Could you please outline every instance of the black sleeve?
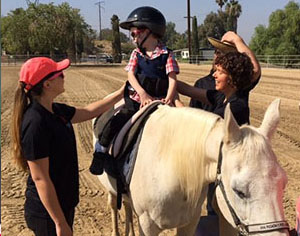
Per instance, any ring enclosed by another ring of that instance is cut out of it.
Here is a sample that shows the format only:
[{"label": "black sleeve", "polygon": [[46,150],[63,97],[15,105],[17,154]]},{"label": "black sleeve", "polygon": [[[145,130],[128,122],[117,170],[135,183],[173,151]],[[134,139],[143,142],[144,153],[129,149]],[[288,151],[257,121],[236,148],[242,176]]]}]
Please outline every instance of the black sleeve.
[{"label": "black sleeve", "polygon": [[261,73],[258,78],[255,82],[251,83],[250,90],[249,91],[256,87],[256,86],[259,82],[261,77]]},{"label": "black sleeve", "polygon": [[207,90],[207,91],[206,95],[209,102],[213,105],[215,105],[217,102],[217,97],[218,91],[216,90]]},{"label": "black sleeve", "polygon": [[72,106],[69,106],[65,104],[58,103],[54,103],[53,106],[53,110],[56,115],[61,116],[68,121],[71,121],[76,111],[76,108]]},{"label": "black sleeve", "polygon": [[259,75],[258,79],[254,82],[250,84],[250,86],[242,90],[243,93],[246,94],[250,92],[253,88],[255,88],[259,81],[260,81],[261,75]]},{"label": "black sleeve", "polygon": [[23,131],[21,141],[23,154],[26,159],[31,161],[47,157],[49,157],[50,151],[50,140],[51,138],[50,133],[51,133],[49,129],[46,124],[45,120],[41,119],[35,119],[27,125]]},{"label": "black sleeve", "polygon": [[[190,107],[203,109],[203,106],[201,102],[192,98],[191,97],[189,105]],[[199,79],[195,82],[194,87],[201,88],[203,88],[202,83],[201,77],[200,79]]]}]

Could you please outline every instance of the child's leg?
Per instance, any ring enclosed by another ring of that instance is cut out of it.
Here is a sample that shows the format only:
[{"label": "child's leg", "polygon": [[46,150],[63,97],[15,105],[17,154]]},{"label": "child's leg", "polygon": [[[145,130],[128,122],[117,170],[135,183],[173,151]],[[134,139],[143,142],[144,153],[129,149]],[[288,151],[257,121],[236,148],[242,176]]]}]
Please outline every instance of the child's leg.
[{"label": "child's leg", "polygon": [[112,117],[105,126],[103,130],[102,134],[99,138],[99,140],[96,144],[95,147],[95,151],[93,155],[93,159],[92,163],[90,167],[90,171],[91,173],[96,175],[100,175],[103,173],[104,163],[106,159],[111,157],[108,153],[108,148],[115,135],[118,133],[128,120],[132,117],[136,110],[124,108],[120,110],[120,111],[116,116]]}]

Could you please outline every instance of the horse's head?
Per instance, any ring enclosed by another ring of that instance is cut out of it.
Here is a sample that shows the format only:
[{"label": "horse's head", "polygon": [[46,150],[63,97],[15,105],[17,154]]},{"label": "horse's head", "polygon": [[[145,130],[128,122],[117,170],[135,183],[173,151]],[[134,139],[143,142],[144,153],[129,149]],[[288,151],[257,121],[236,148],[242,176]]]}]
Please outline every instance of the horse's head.
[{"label": "horse's head", "polygon": [[248,126],[239,127],[234,119],[229,107],[226,108],[224,121],[224,134],[222,152],[222,163],[219,170],[219,184],[216,191],[218,205],[225,219],[235,228],[237,224],[241,223],[241,228],[247,228],[254,233],[253,235],[273,235],[271,236],[287,235],[287,230],[282,228],[288,227],[284,221],[283,204],[283,193],[287,180],[284,170],[280,166],[270,144],[270,140],[279,122],[279,110],[280,100],[276,99],[268,108],[265,114],[262,124],[259,128]]}]

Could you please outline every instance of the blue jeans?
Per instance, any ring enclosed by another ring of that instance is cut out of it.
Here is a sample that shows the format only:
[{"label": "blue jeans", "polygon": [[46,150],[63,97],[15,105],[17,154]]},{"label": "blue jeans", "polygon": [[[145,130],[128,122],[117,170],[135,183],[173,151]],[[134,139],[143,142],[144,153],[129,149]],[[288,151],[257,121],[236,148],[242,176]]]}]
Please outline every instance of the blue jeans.
[{"label": "blue jeans", "polygon": [[[51,218],[44,218],[33,216],[29,214],[25,214],[25,220],[28,227],[30,229],[34,232],[35,236],[56,236],[56,231],[55,224]],[[68,214],[66,215],[65,215],[67,222],[70,226],[72,228],[74,217],[75,210],[74,208],[65,214]]]}]

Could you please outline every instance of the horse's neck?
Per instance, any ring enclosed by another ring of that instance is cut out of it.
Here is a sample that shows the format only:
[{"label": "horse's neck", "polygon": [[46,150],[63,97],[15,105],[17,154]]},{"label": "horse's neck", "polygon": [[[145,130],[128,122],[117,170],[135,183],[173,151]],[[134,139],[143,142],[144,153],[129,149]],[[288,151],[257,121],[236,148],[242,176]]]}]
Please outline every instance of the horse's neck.
[{"label": "horse's neck", "polygon": [[214,128],[213,128],[206,141],[206,165],[205,169],[206,177],[205,175],[206,182],[210,183],[215,181],[216,176],[218,159],[220,146],[222,140],[224,135],[224,127],[223,123],[224,121],[220,119],[216,124]]}]

